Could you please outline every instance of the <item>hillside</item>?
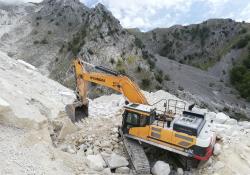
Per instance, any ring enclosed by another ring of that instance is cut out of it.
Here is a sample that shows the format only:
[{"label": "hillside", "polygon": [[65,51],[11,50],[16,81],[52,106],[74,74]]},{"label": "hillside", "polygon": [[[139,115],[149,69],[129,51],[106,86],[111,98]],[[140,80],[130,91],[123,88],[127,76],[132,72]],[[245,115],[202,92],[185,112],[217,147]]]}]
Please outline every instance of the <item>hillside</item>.
[{"label": "hillside", "polygon": [[[1,42],[4,43],[2,50],[7,51],[12,57],[24,60],[39,68],[41,72],[66,85],[74,89],[74,79],[73,74],[68,74],[71,62],[74,57],[78,57],[86,61],[111,68],[121,73],[131,75],[139,84],[143,84],[140,78],[148,78],[152,79],[155,85],[143,85],[144,89],[154,89],[157,84],[154,80],[154,75],[150,70],[148,63],[144,60],[141,49],[136,46],[135,37],[122,28],[119,21],[113,17],[113,16],[103,5],[99,4],[93,8],[88,8],[78,0],[74,1],[68,0],[45,0],[41,3],[35,4],[24,4],[31,9],[21,16],[17,13],[13,14],[7,9],[5,13],[20,17],[22,21],[17,25],[14,20],[9,19],[13,26],[5,35],[10,37],[3,36]],[[96,90],[97,95],[105,89],[101,88],[91,87]],[[21,30],[25,30],[21,36],[19,35]],[[21,6],[16,7],[20,10]]]},{"label": "hillside", "polygon": [[[176,26],[162,29],[158,28],[145,33],[141,32],[137,29],[123,29],[118,20],[101,3],[92,8],[88,8],[78,0],[45,0],[41,3],[0,4],[1,14],[0,22],[2,29],[0,33],[0,49],[13,58],[24,60],[35,66],[45,75],[75,90],[74,76],[70,68],[71,61],[74,57],[78,57],[88,62],[107,67],[127,75],[136,81],[143,90],[153,91],[162,89],[175,94],[184,99],[193,101],[199,105],[215,111],[223,111],[237,118],[246,118],[250,112],[250,104],[244,98],[246,92],[237,92],[235,88],[239,90],[246,89],[248,83],[240,86],[231,83],[230,76],[230,71],[234,65],[238,65],[247,55],[248,41],[243,41],[249,35],[249,24],[236,22],[229,19],[212,19],[199,24],[184,26]],[[90,97],[94,98],[104,94],[109,94],[114,91],[102,87],[91,85]]]},{"label": "hillside", "polygon": [[[141,32],[137,29],[127,29],[132,34],[134,34],[141,43],[144,51],[154,56],[157,60],[155,64],[157,69],[167,75],[169,81],[164,83],[163,87],[165,86],[168,90],[185,98],[189,98],[201,105],[204,105],[210,108],[214,108],[228,112],[233,115],[242,117],[244,114],[249,114],[250,108],[250,104],[246,101],[249,93],[247,89],[248,84],[247,77],[241,81],[247,83],[231,82],[231,72],[232,68],[241,64],[244,59],[247,61],[250,33],[250,24],[237,22],[230,19],[211,19],[198,24],[183,26],[178,25],[168,28],[158,28],[148,32]],[[235,91],[236,88],[240,92]]]}]

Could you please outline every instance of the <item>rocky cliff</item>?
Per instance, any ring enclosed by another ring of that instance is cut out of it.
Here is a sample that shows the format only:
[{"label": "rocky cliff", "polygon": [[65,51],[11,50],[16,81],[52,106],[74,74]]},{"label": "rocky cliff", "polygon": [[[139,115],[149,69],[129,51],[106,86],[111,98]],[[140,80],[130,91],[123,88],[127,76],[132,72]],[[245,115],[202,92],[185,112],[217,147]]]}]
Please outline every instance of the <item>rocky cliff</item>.
[{"label": "rocky cliff", "polygon": [[[24,4],[29,8],[24,15],[20,16],[17,12],[13,15],[19,17],[22,22],[18,25],[13,22],[13,28],[3,34],[2,41],[5,45],[1,49],[7,51],[11,57],[23,59],[39,68],[41,72],[66,85],[74,89],[74,82],[73,74],[66,74],[70,68],[70,64],[74,57],[78,57],[86,61],[111,68],[121,73],[126,74],[132,77],[146,89],[155,89],[158,83],[154,81],[154,75],[151,71],[147,63],[143,58],[142,51],[136,44],[135,37],[122,28],[119,21],[100,3],[93,8],[88,8],[78,0],[45,0],[41,3],[35,4]],[[141,84],[143,78],[152,79],[152,85],[147,83]],[[17,29],[25,31],[21,36]],[[104,89],[102,88],[97,90],[97,94]],[[7,8],[5,13],[11,13]],[[5,35],[12,36],[7,38]],[[13,35],[19,37],[12,37]],[[17,6],[18,9],[22,8]]]},{"label": "rocky cliff", "polygon": [[[70,69],[70,63],[75,56],[91,63],[108,67],[131,77],[140,85],[142,89],[151,90],[163,89],[175,94],[187,100],[191,100],[202,106],[206,106],[212,110],[228,112],[236,117],[246,117],[250,112],[249,102],[242,98],[231,84],[229,75],[233,66],[239,64],[247,54],[249,45],[247,40],[249,33],[249,24],[236,22],[229,19],[212,19],[199,24],[184,26],[175,26],[163,29],[159,28],[145,33],[141,32],[137,29],[124,30],[118,20],[101,3],[92,8],[88,8],[78,0],[45,0],[41,3],[9,4],[0,3],[1,15],[0,23],[3,30],[0,31],[0,49],[13,58],[25,60],[38,68],[44,74],[74,89],[74,77]],[[110,90],[96,86],[91,86],[90,97],[96,97],[101,94],[110,93]],[[246,83],[236,89],[245,89]]]},{"label": "rocky cliff", "polygon": [[[242,116],[250,113],[250,105],[247,99],[250,94],[246,87],[249,78],[247,71],[244,71],[245,76],[242,76],[242,82],[232,84],[231,77],[231,71],[233,67],[241,65],[243,59],[247,64],[249,59],[250,35],[250,24],[243,22],[236,22],[230,19],[211,19],[198,24],[183,26],[178,25],[167,28],[158,28],[148,32],[141,32],[137,29],[128,29],[129,32],[135,35],[142,44],[144,50],[155,56],[156,60],[155,64],[158,69],[168,76],[168,82],[163,81],[164,85],[168,90],[185,98],[191,98],[199,104],[214,108],[228,112],[236,116]],[[233,71],[235,75],[240,68]],[[235,87],[240,91],[235,91]]]}]

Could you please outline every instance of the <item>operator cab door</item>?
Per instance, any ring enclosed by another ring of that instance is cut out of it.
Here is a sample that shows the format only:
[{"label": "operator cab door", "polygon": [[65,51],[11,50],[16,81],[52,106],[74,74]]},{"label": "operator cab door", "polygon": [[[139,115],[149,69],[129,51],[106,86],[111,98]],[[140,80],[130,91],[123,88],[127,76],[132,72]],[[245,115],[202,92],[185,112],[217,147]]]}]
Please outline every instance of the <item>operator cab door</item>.
[{"label": "operator cab door", "polygon": [[143,127],[147,125],[148,123],[148,117],[146,117],[141,114],[140,114],[126,110],[123,115],[123,121],[122,125],[123,133],[127,134],[129,133],[129,129],[135,127]]}]

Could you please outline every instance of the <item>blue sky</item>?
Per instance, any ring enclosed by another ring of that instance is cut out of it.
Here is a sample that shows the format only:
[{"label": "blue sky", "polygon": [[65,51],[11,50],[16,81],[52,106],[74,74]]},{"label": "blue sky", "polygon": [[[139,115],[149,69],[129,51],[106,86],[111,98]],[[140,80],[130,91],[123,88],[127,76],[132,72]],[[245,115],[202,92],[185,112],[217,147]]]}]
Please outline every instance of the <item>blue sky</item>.
[{"label": "blue sky", "polygon": [[[186,25],[188,24],[199,23],[207,19],[214,18],[231,18],[238,21],[245,21],[250,22],[250,0],[80,0],[89,7],[93,7],[99,2],[103,4],[112,12],[115,17],[119,19],[123,27],[129,28],[133,28],[137,27],[144,31],[147,31],[157,27],[168,27],[177,24]],[[21,1],[34,1],[38,2],[42,0],[18,0]]]}]

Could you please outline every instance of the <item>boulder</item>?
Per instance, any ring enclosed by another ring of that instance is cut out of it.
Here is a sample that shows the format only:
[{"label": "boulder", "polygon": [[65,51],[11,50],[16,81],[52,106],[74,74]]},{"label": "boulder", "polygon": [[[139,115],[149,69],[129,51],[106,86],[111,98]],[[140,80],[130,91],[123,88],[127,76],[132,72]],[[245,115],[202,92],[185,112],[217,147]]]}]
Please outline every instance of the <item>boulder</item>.
[{"label": "boulder", "polygon": [[105,168],[102,172],[101,174],[106,175],[111,175],[112,173],[110,169],[111,168]]},{"label": "boulder", "polygon": [[217,161],[214,165],[214,170],[217,171],[225,167],[225,164],[223,162],[219,161]]},{"label": "boulder", "polygon": [[207,120],[214,120],[216,117],[216,113],[214,112],[208,112],[205,116]]},{"label": "boulder", "polygon": [[121,167],[125,167],[129,165],[129,163],[126,159],[126,158],[114,153],[113,152],[108,160],[108,164],[111,170],[112,169],[113,169]]},{"label": "boulder", "polygon": [[86,162],[89,168],[94,170],[96,171],[100,171],[104,170],[105,166],[106,168],[106,164],[105,162],[100,154],[96,155],[88,155],[86,159],[88,161]]},{"label": "boulder", "polygon": [[183,175],[184,173],[183,169],[181,168],[177,168],[177,175]]},{"label": "boulder", "polygon": [[0,97],[0,113],[2,113],[10,110],[10,106],[8,102],[7,102],[3,99]]},{"label": "boulder", "polygon": [[129,174],[130,173],[130,169],[127,167],[120,167],[116,169],[115,172],[115,173],[122,174]]},{"label": "boulder", "polygon": [[112,145],[110,141],[107,141],[105,140],[100,143],[100,147],[104,148],[108,148]]},{"label": "boulder", "polygon": [[94,153],[92,149],[90,148],[88,148],[85,154],[88,156],[89,155],[93,155]]},{"label": "boulder", "polygon": [[218,156],[221,152],[221,145],[218,143],[217,142],[214,146],[213,154],[216,156]]},{"label": "boulder", "polygon": [[170,168],[169,164],[166,163],[162,161],[157,161],[153,167],[152,170],[152,174],[155,175],[169,175],[170,173]]},{"label": "boulder", "polygon": [[226,120],[225,124],[228,125],[236,125],[237,124],[237,120],[232,118],[228,118],[230,119]]},{"label": "boulder", "polygon": [[221,124],[224,124],[229,118],[229,116],[225,115],[226,114],[219,112],[221,113],[217,113],[216,115],[216,119],[215,117],[214,122]]},{"label": "boulder", "polygon": [[59,134],[58,139],[63,139],[69,134],[71,134],[77,131],[79,129],[76,127],[77,126],[73,124],[69,118],[65,118],[67,119],[64,119],[62,128],[61,129]]},{"label": "boulder", "polygon": [[70,154],[75,154],[76,152],[76,150],[70,145],[63,144],[60,146],[60,150],[64,151],[65,152],[72,153]]},{"label": "boulder", "polygon": [[243,129],[250,129],[250,122],[246,121],[243,121],[238,123]]}]

